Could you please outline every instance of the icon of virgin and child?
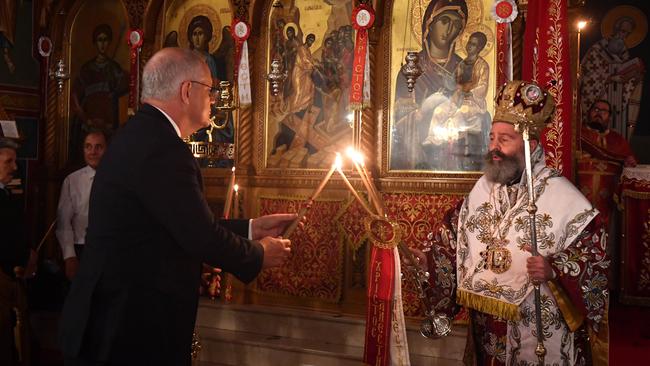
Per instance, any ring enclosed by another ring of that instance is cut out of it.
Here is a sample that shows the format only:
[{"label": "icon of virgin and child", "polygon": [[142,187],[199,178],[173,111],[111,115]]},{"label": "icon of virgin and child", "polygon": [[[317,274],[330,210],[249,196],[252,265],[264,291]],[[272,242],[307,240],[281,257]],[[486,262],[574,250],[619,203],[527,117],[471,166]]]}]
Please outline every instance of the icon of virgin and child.
[{"label": "icon of virgin and child", "polygon": [[407,90],[405,77],[401,73],[397,75],[390,154],[390,170],[426,170],[465,171],[480,170],[487,143],[490,119],[486,101],[489,83],[489,65],[480,54],[487,44],[487,35],[482,32],[471,32],[465,46],[466,58],[461,58],[457,53],[462,33],[468,30],[468,7],[465,0],[432,0],[426,8],[422,21],[422,49],[418,54],[422,75],[417,79],[413,92]]}]

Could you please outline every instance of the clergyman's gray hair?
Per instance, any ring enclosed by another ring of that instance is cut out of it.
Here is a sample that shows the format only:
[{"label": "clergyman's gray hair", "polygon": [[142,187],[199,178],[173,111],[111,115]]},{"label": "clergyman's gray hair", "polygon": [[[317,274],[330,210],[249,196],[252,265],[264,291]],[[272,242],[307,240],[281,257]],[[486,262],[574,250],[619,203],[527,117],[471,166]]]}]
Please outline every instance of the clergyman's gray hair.
[{"label": "clergyman's gray hair", "polygon": [[205,60],[195,52],[190,50],[176,48],[172,57],[163,57],[163,55],[154,55],[144,67],[142,78],[142,86],[141,99],[148,99],[169,100],[178,92],[180,84],[184,81],[200,79],[201,73],[201,69],[200,65],[206,65]]}]

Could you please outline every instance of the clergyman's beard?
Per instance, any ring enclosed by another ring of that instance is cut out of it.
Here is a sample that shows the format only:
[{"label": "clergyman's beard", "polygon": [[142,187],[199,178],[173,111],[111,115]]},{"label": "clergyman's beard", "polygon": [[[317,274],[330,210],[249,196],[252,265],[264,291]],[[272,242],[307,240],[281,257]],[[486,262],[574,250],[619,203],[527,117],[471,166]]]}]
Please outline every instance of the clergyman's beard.
[{"label": "clergyman's beard", "polygon": [[594,123],[593,121],[588,123],[588,127],[589,127],[602,133],[603,133],[607,130],[606,129],[601,123],[595,122]]},{"label": "clergyman's beard", "polygon": [[[484,174],[487,180],[494,183],[504,184],[504,185],[512,183],[519,180],[524,169],[524,162],[516,156],[509,156],[497,150],[491,150],[485,155],[483,168]],[[502,159],[500,160],[493,160],[494,155]]]}]

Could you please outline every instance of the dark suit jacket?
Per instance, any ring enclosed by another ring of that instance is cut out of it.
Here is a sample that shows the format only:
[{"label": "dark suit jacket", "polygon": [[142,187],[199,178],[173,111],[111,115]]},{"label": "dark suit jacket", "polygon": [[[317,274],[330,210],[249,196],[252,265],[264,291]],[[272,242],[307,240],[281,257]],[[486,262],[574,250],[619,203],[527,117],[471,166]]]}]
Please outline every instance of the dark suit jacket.
[{"label": "dark suit jacket", "polygon": [[247,237],[248,223],[245,219],[216,223],[202,192],[202,180],[200,170],[190,151],[161,112],[149,105],[144,105],[116,135],[104,156],[95,176],[90,197],[89,219],[84,256],[64,306],[60,328],[61,345],[65,357],[99,361],[114,365],[189,365],[192,334],[196,315],[201,264],[205,262],[232,273],[245,283],[254,279],[261,269],[264,250],[258,242],[248,240],[231,232],[225,226]]},{"label": "dark suit jacket", "polygon": [[29,257],[29,248],[25,236],[23,221],[23,211],[7,190],[0,189],[0,269],[9,277],[14,278],[14,267],[19,266],[25,266]]}]

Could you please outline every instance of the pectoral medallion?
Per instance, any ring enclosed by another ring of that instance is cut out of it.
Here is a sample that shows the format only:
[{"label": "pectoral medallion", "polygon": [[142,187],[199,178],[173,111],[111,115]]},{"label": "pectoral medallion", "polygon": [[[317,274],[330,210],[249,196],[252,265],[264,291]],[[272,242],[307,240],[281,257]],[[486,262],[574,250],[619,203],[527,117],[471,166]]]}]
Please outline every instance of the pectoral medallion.
[{"label": "pectoral medallion", "polygon": [[480,253],[480,254],[483,259],[483,268],[498,274],[503,273],[510,269],[512,262],[512,256],[510,251],[505,247],[508,243],[507,239],[496,239],[487,246],[486,250]]}]

